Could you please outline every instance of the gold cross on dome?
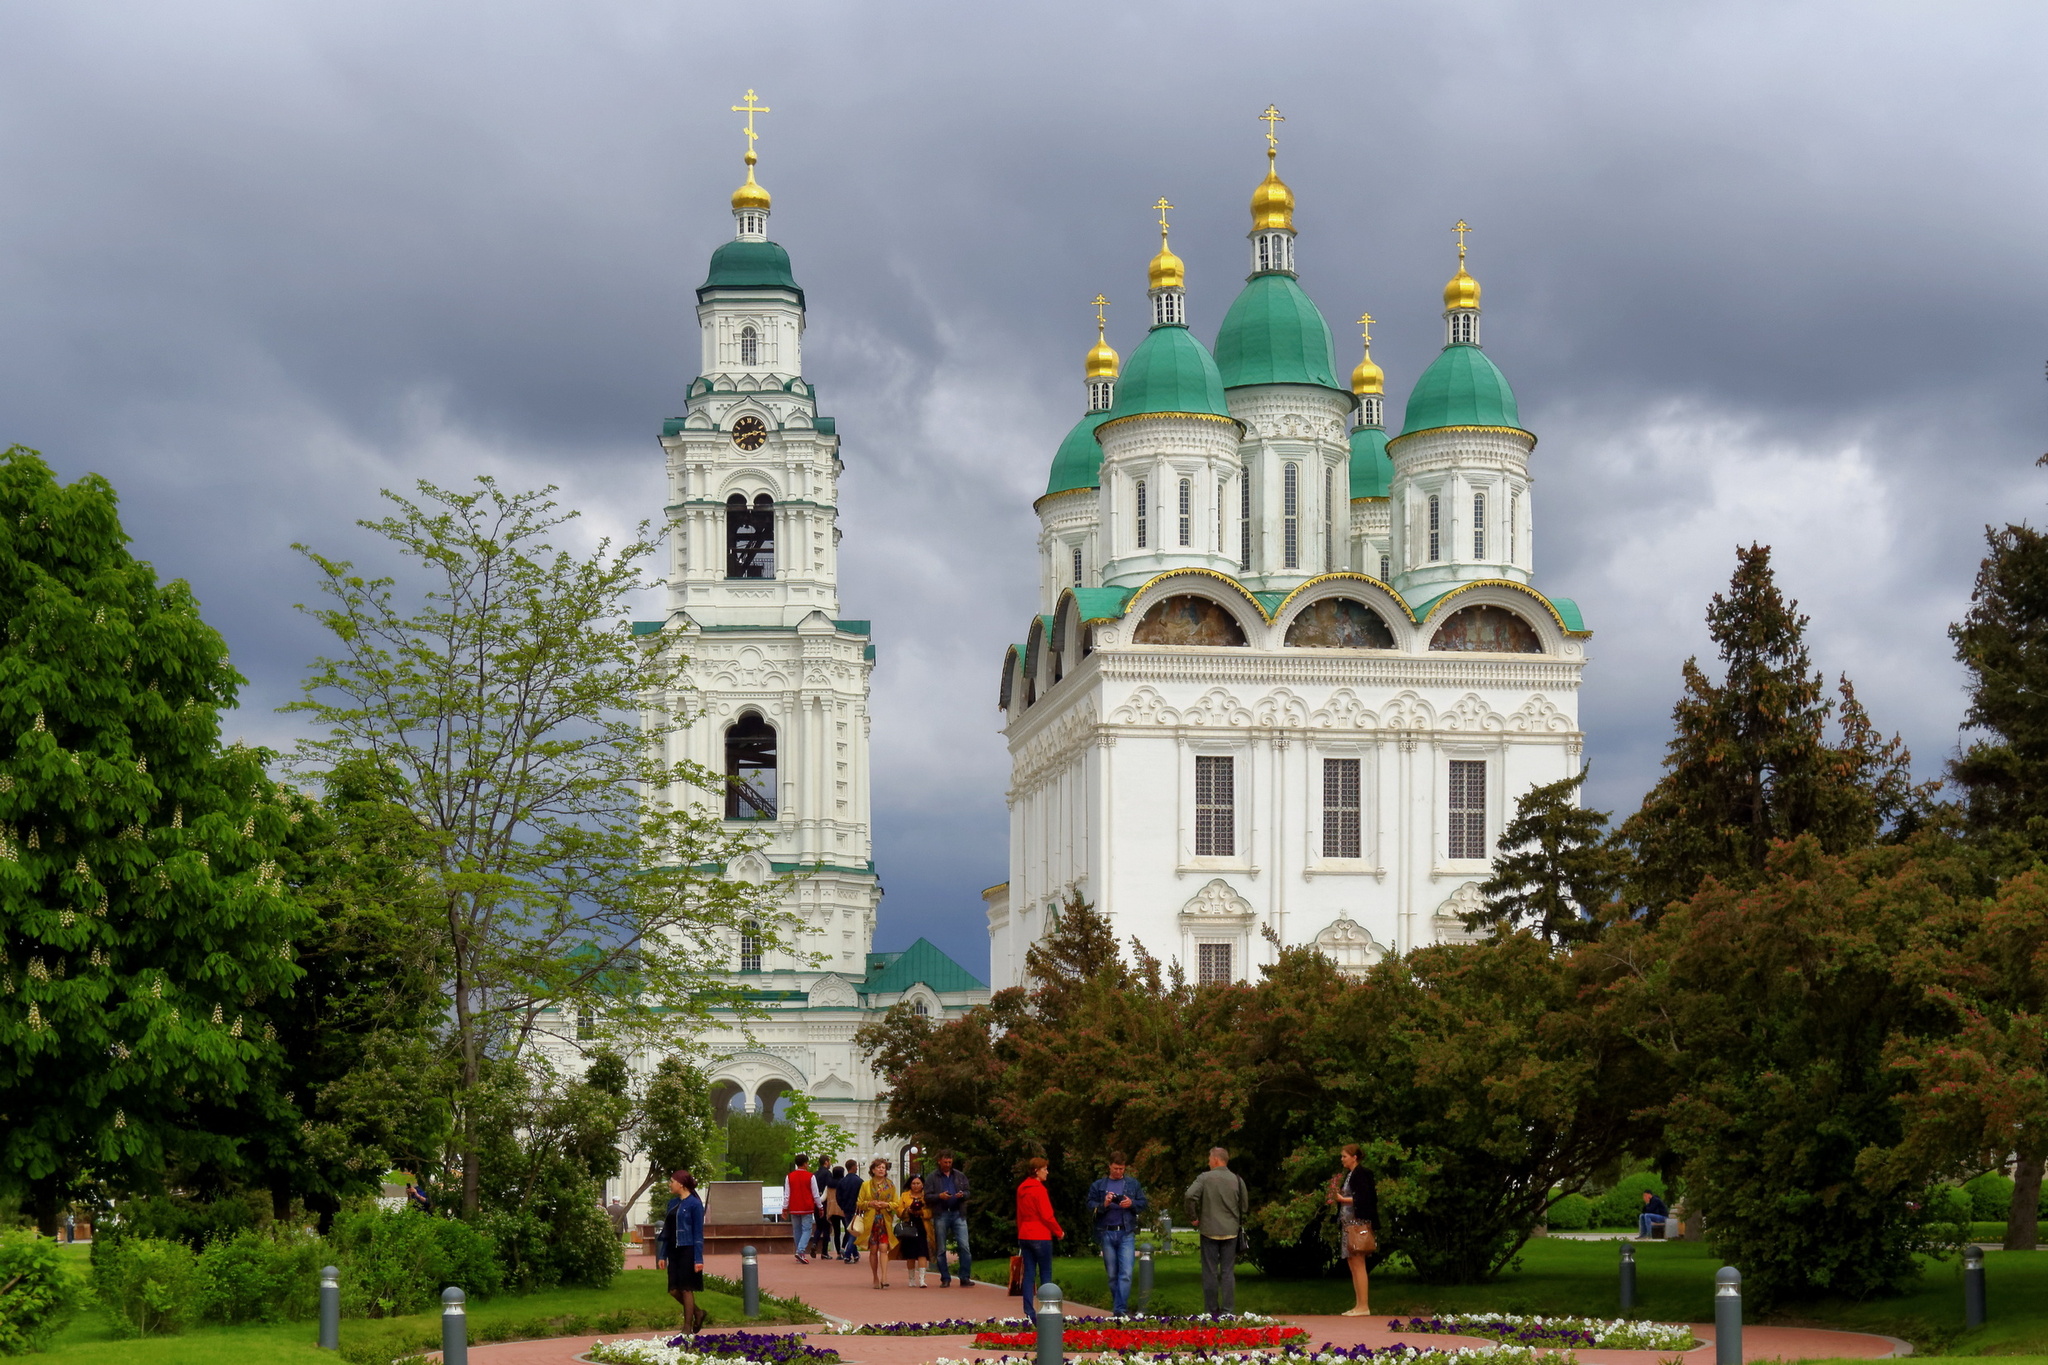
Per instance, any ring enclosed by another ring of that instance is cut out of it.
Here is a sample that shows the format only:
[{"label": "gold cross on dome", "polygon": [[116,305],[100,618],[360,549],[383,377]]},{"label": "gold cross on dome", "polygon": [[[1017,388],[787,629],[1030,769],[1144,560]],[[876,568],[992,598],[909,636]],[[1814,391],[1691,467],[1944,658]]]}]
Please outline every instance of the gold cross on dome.
[{"label": "gold cross on dome", "polygon": [[1466,249],[1465,236],[1471,230],[1465,221],[1460,219],[1452,229],[1458,236],[1459,261],[1462,266],[1466,256]]},{"label": "gold cross on dome", "polygon": [[750,156],[754,150],[754,143],[758,135],[753,124],[754,114],[772,112],[768,107],[756,104],[756,92],[750,88],[746,92],[744,105],[731,106],[732,112],[743,112],[747,114],[747,120],[744,131],[749,143],[748,150]]},{"label": "gold cross on dome", "polygon": [[1362,338],[1368,350],[1370,345],[1370,326],[1375,320],[1369,312],[1361,315],[1359,323],[1362,327]]},{"label": "gold cross on dome", "polygon": [[1168,211],[1174,208],[1163,195],[1153,206],[1160,212],[1159,222],[1162,232],[1162,238],[1166,235],[1168,224],[1166,215]]},{"label": "gold cross on dome", "polygon": [[1106,329],[1106,318],[1103,310],[1111,303],[1106,297],[1099,293],[1091,303],[1095,307],[1099,330]]},{"label": "gold cross on dome", "polygon": [[1266,135],[1270,149],[1277,149],[1276,124],[1281,121],[1285,121],[1285,116],[1281,115],[1274,104],[1269,104],[1266,110],[1258,116],[1259,120],[1267,123],[1267,131]]}]

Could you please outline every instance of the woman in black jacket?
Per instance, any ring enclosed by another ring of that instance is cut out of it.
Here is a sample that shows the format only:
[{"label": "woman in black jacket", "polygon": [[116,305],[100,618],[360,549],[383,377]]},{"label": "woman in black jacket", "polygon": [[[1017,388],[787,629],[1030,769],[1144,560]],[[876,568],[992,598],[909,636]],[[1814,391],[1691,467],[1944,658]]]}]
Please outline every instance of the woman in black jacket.
[{"label": "woman in black jacket", "polygon": [[[1340,1159],[1344,1169],[1331,1183],[1331,1200],[1338,1208],[1340,1231],[1353,1284],[1355,1301],[1353,1307],[1344,1311],[1344,1316],[1370,1316],[1367,1249],[1353,1249],[1357,1242],[1375,1237],[1379,1219],[1375,1179],[1360,1162],[1360,1145],[1352,1143],[1342,1146]],[[1357,1229],[1362,1229],[1367,1236],[1362,1239]]]}]

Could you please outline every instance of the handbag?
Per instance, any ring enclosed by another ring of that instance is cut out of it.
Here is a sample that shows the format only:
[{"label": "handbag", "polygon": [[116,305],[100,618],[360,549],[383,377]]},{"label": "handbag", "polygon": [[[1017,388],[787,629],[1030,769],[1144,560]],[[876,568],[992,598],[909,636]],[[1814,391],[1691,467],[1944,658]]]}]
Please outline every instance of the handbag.
[{"label": "handbag", "polygon": [[1008,1291],[1010,1297],[1023,1297],[1023,1256],[1013,1254],[1010,1258],[1010,1271]]},{"label": "handbag", "polygon": [[1370,1254],[1378,1249],[1378,1242],[1373,1225],[1369,1222],[1353,1222],[1345,1226],[1345,1250],[1347,1255]]},{"label": "handbag", "polygon": [[894,1224],[892,1230],[894,1240],[902,1242],[921,1235],[921,1230],[906,1219],[899,1218]]}]

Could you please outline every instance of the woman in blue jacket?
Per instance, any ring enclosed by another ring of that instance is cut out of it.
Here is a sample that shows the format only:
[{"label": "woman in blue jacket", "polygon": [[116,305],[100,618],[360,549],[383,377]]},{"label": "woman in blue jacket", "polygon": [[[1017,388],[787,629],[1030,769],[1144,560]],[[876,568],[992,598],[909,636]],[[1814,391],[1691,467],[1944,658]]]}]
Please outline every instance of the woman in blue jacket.
[{"label": "woman in blue jacket", "polygon": [[667,1268],[669,1293],[684,1309],[684,1331],[695,1335],[702,1327],[708,1315],[696,1305],[695,1294],[704,1288],[704,1204],[696,1192],[696,1181],[688,1170],[674,1171],[670,1183],[671,1195],[656,1247],[656,1269]]}]

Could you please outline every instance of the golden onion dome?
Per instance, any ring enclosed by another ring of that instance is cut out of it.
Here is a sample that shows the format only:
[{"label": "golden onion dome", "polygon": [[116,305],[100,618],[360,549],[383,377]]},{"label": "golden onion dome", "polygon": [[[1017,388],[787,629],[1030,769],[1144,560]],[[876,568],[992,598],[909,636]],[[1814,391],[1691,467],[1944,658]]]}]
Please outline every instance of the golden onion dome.
[{"label": "golden onion dome", "polygon": [[1294,197],[1290,188],[1277,176],[1277,152],[1269,147],[1269,174],[1255,190],[1250,203],[1254,231],[1273,230],[1293,230]]},{"label": "golden onion dome", "polygon": [[1149,289],[1181,289],[1185,287],[1185,274],[1184,263],[1167,245],[1166,237],[1163,232],[1160,252],[1151,260],[1149,268]]},{"label": "golden onion dome", "polygon": [[735,190],[731,198],[731,205],[734,210],[751,209],[768,210],[772,204],[769,192],[756,181],[753,168],[756,162],[756,155],[750,150],[746,153],[747,177],[742,186]]},{"label": "golden onion dome", "polygon": [[1097,344],[1086,354],[1085,373],[1088,379],[1108,378],[1113,379],[1118,376],[1121,361],[1118,352],[1107,344],[1105,335],[1099,331]]},{"label": "golden onion dome", "polygon": [[1445,310],[1480,309],[1481,287],[1474,277],[1467,272],[1461,260],[1458,271],[1446,285],[1443,294]]},{"label": "golden onion dome", "polygon": [[1370,358],[1369,349],[1365,356],[1352,372],[1351,381],[1352,392],[1356,395],[1379,395],[1384,393],[1384,371]]}]

